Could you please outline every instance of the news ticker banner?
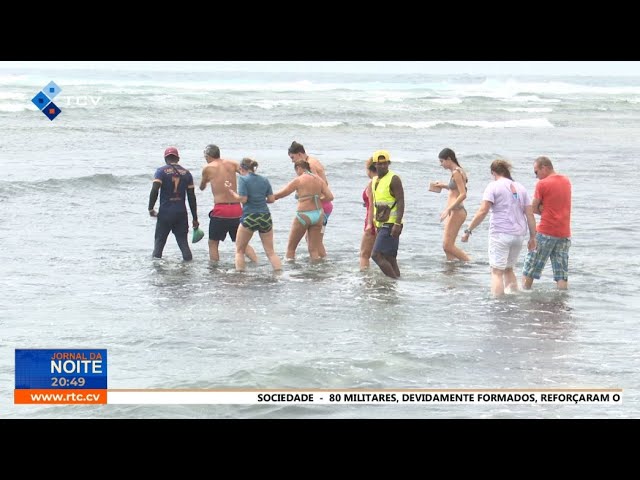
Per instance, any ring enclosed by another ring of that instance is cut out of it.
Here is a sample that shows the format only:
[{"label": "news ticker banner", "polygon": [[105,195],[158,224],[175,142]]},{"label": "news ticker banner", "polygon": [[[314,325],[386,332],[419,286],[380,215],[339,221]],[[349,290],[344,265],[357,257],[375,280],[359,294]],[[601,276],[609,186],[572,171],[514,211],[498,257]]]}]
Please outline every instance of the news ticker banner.
[{"label": "news ticker banner", "polygon": [[14,404],[132,404],[136,405],[167,404],[179,405],[190,404],[313,404],[324,405],[347,404],[418,404],[422,405],[459,404],[614,404],[622,402],[622,389],[577,388],[571,389],[517,389],[513,388],[491,389],[312,389],[304,390],[274,389],[107,389],[107,349],[15,349],[15,381]]}]

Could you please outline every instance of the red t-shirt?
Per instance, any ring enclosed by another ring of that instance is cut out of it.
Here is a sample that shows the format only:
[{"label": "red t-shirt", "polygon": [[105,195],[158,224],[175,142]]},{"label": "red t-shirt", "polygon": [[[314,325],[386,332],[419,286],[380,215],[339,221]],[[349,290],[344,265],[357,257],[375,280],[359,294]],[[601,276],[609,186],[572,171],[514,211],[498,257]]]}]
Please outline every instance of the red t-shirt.
[{"label": "red t-shirt", "polygon": [[571,205],[571,184],[569,180],[566,176],[555,174],[557,175],[551,175],[541,180],[536,184],[534,198],[538,199],[543,207],[540,221],[537,227],[537,232],[546,235],[563,238],[567,238],[571,237],[570,227]]}]

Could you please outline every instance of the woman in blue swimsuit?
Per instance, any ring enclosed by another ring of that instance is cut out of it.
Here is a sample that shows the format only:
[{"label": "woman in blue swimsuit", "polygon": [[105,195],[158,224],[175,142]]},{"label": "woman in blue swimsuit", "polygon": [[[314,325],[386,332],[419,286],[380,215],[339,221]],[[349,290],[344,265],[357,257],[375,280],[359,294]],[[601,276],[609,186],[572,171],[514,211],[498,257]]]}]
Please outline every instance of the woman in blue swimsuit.
[{"label": "woman in blue swimsuit", "polygon": [[275,200],[286,197],[295,191],[298,202],[296,215],[293,221],[289,237],[286,256],[286,260],[294,260],[297,247],[303,236],[308,232],[308,247],[311,260],[317,260],[321,258],[319,250],[322,240],[321,233],[324,217],[324,213],[320,197],[326,201],[332,201],[334,197],[327,184],[319,177],[311,173],[309,163],[305,160],[298,160],[293,164],[297,177],[279,191],[274,194]]}]

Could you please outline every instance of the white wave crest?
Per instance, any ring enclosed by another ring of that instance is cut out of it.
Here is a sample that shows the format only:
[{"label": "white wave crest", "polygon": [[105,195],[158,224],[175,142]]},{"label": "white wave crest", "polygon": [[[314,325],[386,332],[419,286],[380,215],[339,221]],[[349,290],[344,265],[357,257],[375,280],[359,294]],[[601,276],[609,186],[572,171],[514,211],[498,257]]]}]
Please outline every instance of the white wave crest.
[{"label": "white wave crest", "polygon": [[554,128],[547,118],[536,118],[534,119],[524,119],[504,121],[460,120],[439,120],[416,122],[373,122],[372,125],[380,127],[392,126],[399,127],[407,127],[417,129],[425,129],[447,124],[452,125],[468,127],[493,128]]}]

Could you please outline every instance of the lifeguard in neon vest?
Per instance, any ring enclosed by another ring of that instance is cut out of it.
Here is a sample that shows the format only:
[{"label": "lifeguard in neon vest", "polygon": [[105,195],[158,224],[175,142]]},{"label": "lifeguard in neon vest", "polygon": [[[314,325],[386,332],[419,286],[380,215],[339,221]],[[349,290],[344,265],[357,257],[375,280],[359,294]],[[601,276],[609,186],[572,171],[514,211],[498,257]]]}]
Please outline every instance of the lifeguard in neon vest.
[{"label": "lifeguard in neon vest", "polygon": [[392,278],[400,278],[400,272],[397,262],[397,254],[399,243],[399,237],[403,230],[404,200],[404,191],[400,177],[389,169],[390,155],[387,150],[378,150],[372,154],[373,163],[376,167],[377,176],[373,177],[372,182],[373,219],[377,233],[371,257],[380,268],[384,274]]}]

